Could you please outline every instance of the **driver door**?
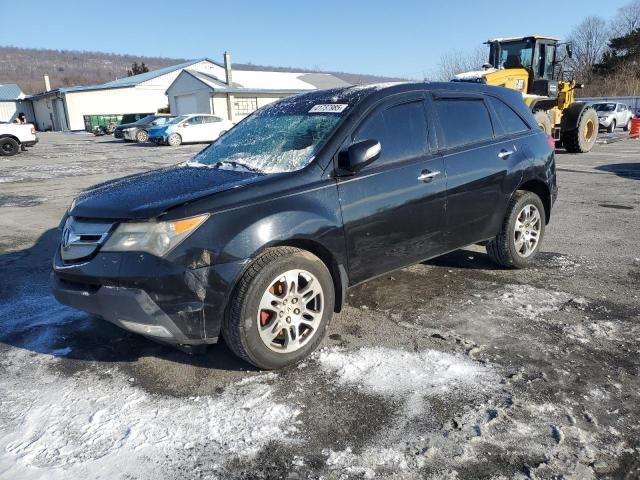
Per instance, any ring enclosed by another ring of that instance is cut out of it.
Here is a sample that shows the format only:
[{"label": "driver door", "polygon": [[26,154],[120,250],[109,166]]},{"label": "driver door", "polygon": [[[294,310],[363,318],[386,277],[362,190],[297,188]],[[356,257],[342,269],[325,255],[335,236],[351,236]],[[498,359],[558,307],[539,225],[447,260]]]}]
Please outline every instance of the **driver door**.
[{"label": "driver door", "polygon": [[362,140],[375,140],[380,142],[382,151],[379,158],[353,176],[339,177],[337,182],[349,262],[350,281],[355,284],[389,271],[415,263],[444,252],[444,239],[446,181],[442,157],[433,156],[429,143],[430,133],[427,126],[424,95],[415,93],[400,96],[383,102],[365,117],[349,138],[345,147]]},{"label": "driver door", "polygon": [[187,143],[190,142],[197,142],[201,141],[202,131],[202,116],[194,116],[186,120],[181,124],[180,133],[183,142]]}]

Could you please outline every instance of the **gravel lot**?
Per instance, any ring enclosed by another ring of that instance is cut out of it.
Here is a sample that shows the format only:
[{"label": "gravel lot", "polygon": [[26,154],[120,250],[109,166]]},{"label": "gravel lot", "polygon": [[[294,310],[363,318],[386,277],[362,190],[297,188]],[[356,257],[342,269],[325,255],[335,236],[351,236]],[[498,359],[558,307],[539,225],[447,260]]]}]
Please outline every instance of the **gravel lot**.
[{"label": "gravel lot", "polygon": [[350,290],[349,305],[335,318],[321,350],[299,366],[273,373],[259,372],[234,358],[222,343],[211,348],[204,356],[190,357],[56,303],[47,290],[51,256],[58,243],[55,229],[74,194],[100,181],[186,160],[202,146],[164,147],[121,143],[109,137],[48,133],[34,149],[0,161],[0,476],[4,479],[325,478],[640,478],[640,156],[640,140],[599,145],[588,155],[557,154],[560,192],[537,269],[525,271],[495,269],[481,248],[473,247],[377,279]]}]

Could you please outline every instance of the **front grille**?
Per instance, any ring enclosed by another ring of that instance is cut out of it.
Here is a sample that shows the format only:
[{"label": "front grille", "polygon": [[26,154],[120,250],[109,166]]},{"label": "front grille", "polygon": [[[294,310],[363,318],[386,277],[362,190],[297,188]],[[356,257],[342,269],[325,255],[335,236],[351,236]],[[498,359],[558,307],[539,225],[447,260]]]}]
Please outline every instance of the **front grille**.
[{"label": "front grille", "polygon": [[65,223],[62,234],[61,245],[61,256],[64,261],[73,261],[83,259],[94,254],[105,241],[114,223],[94,222],[82,220],[77,220],[73,217],[69,217]]}]

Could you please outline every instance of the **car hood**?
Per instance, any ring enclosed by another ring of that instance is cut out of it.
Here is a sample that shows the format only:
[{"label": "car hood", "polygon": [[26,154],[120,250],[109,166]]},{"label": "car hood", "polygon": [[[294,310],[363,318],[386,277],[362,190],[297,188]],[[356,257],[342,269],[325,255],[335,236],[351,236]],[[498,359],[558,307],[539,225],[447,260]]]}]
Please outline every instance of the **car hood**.
[{"label": "car hood", "polygon": [[117,130],[121,130],[137,126],[138,125],[136,125],[132,123],[127,123],[129,124],[122,124],[116,127]]},{"label": "car hood", "polygon": [[82,192],[73,202],[69,212],[72,216],[90,218],[129,219],[146,219],[156,217],[169,209],[191,201],[234,188],[240,188],[267,177],[253,172],[194,166],[184,164],[134,175],[96,185]]}]

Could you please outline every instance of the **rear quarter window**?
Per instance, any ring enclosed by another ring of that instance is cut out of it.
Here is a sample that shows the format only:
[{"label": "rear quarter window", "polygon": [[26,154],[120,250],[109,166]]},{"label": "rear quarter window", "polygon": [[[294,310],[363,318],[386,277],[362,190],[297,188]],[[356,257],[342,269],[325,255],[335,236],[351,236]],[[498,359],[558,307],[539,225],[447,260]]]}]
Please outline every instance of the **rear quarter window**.
[{"label": "rear quarter window", "polygon": [[438,117],[443,138],[444,147],[449,148],[485,141],[493,138],[494,133],[488,109],[482,99],[468,98],[445,98],[435,100],[435,107]]},{"label": "rear quarter window", "polygon": [[494,97],[488,97],[490,103],[494,109],[499,120],[503,127],[505,134],[511,134],[523,132],[530,130],[530,128],[526,123],[512,108],[502,101]]}]

